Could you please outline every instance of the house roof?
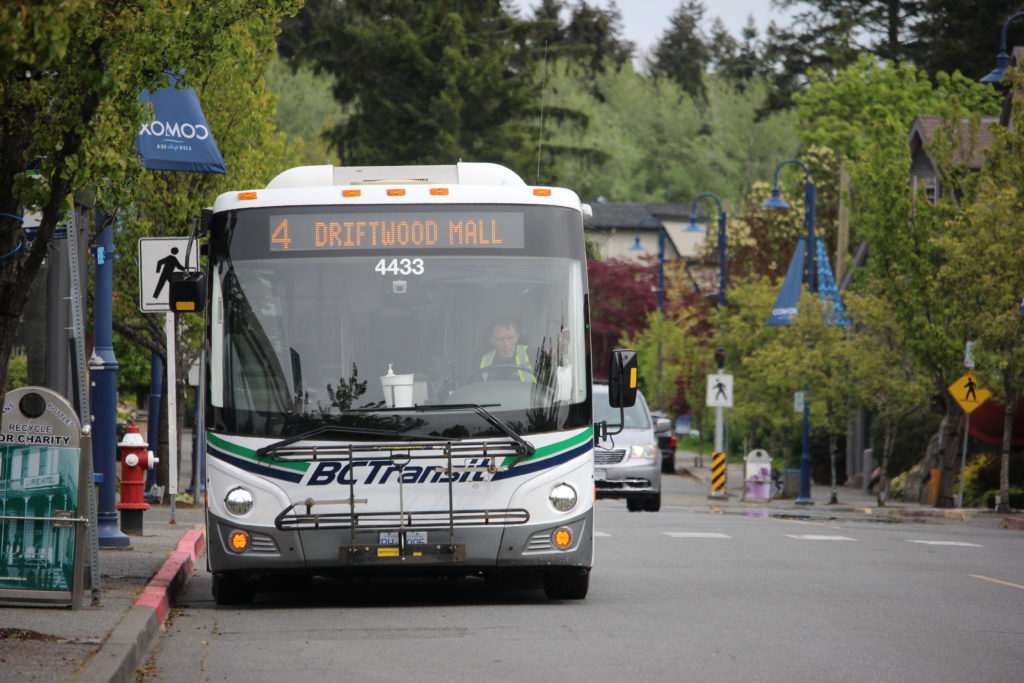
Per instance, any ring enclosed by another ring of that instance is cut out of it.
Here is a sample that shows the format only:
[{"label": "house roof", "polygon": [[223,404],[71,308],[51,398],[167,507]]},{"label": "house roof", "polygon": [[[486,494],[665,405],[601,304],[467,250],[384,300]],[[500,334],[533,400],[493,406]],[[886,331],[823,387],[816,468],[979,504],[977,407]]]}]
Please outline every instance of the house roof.
[{"label": "house roof", "polygon": [[[999,125],[999,116],[982,116],[980,128],[973,139],[969,119],[962,119],[959,124],[959,143],[954,153],[954,160],[957,164],[966,162],[971,169],[980,169],[984,163],[987,149],[992,144],[992,127]],[[910,129],[909,140],[912,151],[918,148],[922,149],[934,166],[935,160],[925,147],[934,141],[936,133],[943,124],[943,118],[936,115],[919,115],[914,120]]]},{"label": "house roof", "polygon": [[[691,205],[680,203],[605,202],[598,201],[590,203],[593,216],[585,220],[585,227],[597,229],[634,228],[647,216],[653,216],[660,220],[669,220],[689,222]],[[703,222],[706,217],[698,206],[697,220]],[[640,226],[640,229],[655,229],[654,225],[648,222]]]}]

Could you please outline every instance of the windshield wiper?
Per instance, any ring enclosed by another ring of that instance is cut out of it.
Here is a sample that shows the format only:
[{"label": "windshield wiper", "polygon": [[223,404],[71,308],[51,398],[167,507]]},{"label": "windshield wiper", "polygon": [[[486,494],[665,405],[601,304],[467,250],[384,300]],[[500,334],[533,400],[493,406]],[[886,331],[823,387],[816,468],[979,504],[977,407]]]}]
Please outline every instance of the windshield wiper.
[{"label": "windshield wiper", "polygon": [[[262,458],[280,449],[300,441],[309,439],[326,433],[350,434],[379,437],[412,439],[412,437],[404,435],[394,430],[388,430],[336,425],[322,425],[311,430],[281,440],[258,449],[256,453],[258,457]],[[426,436],[416,437],[417,440],[446,441],[444,437]]]},{"label": "windshield wiper", "polygon": [[510,468],[533,455],[536,449],[532,444],[524,439],[505,422],[486,409],[486,408],[500,406],[500,404],[488,404],[484,405],[478,404],[466,403],[464,404],[447,404],[423,406],[418,406],[407,408],[395,408],[390,410],[406,410],[416,412],[442,412],[448,410],[471,410],[491,425],[513,440],[516,445],[516,449],[519,454],[509,465]]}]

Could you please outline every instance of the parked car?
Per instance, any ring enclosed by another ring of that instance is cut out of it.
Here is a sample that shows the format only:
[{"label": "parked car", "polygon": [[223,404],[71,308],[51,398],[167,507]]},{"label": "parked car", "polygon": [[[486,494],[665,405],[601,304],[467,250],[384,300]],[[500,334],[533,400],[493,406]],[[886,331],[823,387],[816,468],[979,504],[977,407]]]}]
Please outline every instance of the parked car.
[{"label": "parked car", "polygon": [[673,424],[670,418],[659,412],[651,412],[654,424],[654,429],[662,459],[662,472],[671,474],[675,472],[675,457],[678,443],[677,437],[673,431]]},{"label": "parked car", "polygon": [[654,429],[654,423],[642,393],[638,393],[635,405],[621,410],[610,406],[608,400],[608,387],[604,384],[594,384],[594,423],[605,421],[611,426],[611,432],[615,432],[615,425],[622,424],[622,430],[595,443],[594,457],[595,465],[595,485],[597,498],[626,499],[628,511],[659,511],[661,501],[661,475],[662,459]]}]

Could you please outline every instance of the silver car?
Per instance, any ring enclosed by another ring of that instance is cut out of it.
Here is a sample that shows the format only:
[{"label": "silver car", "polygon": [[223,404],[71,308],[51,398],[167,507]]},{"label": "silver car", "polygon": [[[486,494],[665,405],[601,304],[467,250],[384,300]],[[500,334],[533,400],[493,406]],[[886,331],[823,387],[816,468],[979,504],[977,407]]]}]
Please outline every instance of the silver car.
[{"label": "silver car", "polygon": [[606,421],[612,433],[616,431],[615,425],[623,424],[622,431],[595,442],[594,458],[595,464],[595,482],[597,498],[626,498],[628,511],[659,511],[661,502],[661,473],[662,459],[649,410],[642,394],[638,393],[636,403],[622,412],[609,406],[607,384],[594,384],[594,423]]}]

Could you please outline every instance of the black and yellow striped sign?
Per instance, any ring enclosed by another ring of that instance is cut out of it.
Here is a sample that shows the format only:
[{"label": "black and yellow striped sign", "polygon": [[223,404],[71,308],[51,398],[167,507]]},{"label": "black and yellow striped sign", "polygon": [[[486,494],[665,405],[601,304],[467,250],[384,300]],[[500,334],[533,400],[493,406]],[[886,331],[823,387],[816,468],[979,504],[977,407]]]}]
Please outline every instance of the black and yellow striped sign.
[{"label": "black and yellow striped sign", "polygon": [[723,452],[712,452],[712,465],[711,492],[713,495],[720,494],[724,494],[726,482],[726,454]]}]

